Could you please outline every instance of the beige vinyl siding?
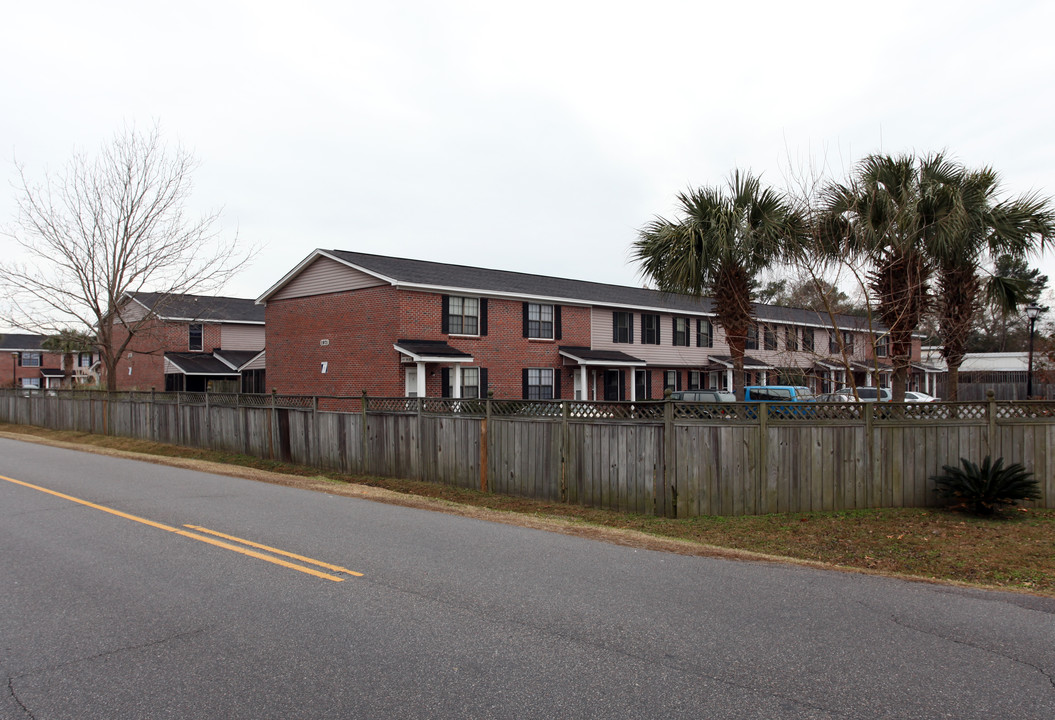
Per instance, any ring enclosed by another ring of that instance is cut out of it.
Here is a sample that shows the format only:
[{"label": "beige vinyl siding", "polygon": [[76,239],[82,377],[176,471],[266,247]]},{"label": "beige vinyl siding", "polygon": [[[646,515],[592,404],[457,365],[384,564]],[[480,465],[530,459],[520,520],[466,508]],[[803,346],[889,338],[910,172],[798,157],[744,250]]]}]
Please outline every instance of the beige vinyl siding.
[{"label": "beige vinyl siding", "polygon": [[266,369],[266,355],[262,352],[259,356],[242,368],[242,371],[257,370],[262,370]]},{"label": "beige vinyl siding", "polygon": [[320,257],[302,271],[270,299],[277,300],[354,290],[384,285],[385,283],[372,276],[325,257]]},{"label": "beige vinyl siding", "polygon": [[[594,350],[617,350],[640,359],[653,366],[696,367],[708,365],[708,355],[729,356],[729,348],[725,341],[724,331],[714,318],[710,318],[713,330],[713,347],[707,348],[696,347],[696,316],[677,315],[690,318],[690,347],[673,346],[672,314],[660,314],[660,345],[641,344],[642,312],[633,312],[633,343],[613,343],[613,308],[595,307],[591,309],[591,345]],[[788,352],[785,347],[784,324],[764,323],[776,328],[778,350],[768,351],[762,349],[762,332],[759,333],[759,349],[745,351],[748,356],[777,367],[805,367],[818,360],[828,359],[828,333],[821,328],[815,331],[815,352]],[[855,332],[853,360],[863,360],[870,345],[867,333]]]},{"label": "beige vinyl siding", "polygon": [[708,355],[728,355],[728,349],[724,342],[724,335],[718,325],[714,322],[714,348],[695,348],[696,337],[695,316],[690,318],[690,347],[673,346],[672,314],[660,314],[660,345],[641,344],[642,313],[633,311],[633,343],[613,343],[613,314],[616,310],[609,308],[594,307],[591,311],[591,345],[594,350],[611,350],[620,351],[644,361],[653,366],[681,366],[696,367],[706,365]]},{"label": "beige vinyl siding", "polygon": [[259,325],[222,324],[221,329],[221,348],[225,350],[262,350],[265,346],[265,326]]}]

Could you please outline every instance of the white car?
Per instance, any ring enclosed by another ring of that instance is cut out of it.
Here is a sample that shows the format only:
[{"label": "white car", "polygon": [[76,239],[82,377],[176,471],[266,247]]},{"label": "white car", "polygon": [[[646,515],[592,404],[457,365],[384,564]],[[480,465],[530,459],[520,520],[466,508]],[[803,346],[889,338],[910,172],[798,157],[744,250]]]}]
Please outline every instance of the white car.
[{"label": "white car", "polygon": [[924,393],[913,391],[906,391],[905,396],[905,402],[933,402],[938,401],[938,398]]}]

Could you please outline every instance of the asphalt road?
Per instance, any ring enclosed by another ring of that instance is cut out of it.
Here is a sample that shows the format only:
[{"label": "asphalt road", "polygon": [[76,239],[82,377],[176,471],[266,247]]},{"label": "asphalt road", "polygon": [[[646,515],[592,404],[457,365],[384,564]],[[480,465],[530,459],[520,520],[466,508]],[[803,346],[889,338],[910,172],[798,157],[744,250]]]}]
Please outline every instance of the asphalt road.
[{"label": "asphalt road", "polygon": [[[977,591],[781,565],[671,555],[414,509],[0,439],[0,718],[13,718],[681,718],[1055,718],[1055,601],[1017,594]],[[221,533],[301,556],[280,555],[214,534]]]}]

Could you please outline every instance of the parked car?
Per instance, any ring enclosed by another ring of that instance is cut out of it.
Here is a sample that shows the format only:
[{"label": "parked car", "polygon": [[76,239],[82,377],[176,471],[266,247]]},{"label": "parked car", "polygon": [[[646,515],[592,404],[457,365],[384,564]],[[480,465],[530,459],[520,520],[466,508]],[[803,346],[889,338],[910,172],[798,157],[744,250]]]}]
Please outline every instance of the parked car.
[{"label": "parked car", "polygon": [[[798,417],[806,417],[814,415],[816,411],[800,403],[816,403],[816,395],[806,386],[745,386],[744,391],[745,402],[752,403],[764,402],[769,403],[768,412],[769,417],[779,418]],[[749,411],[748,416],[752,416]]]},{"label": "parked car", "polygon": [[671,394],[671,400],[686,404],[678,408],[678,416],[700,419],[729,418],[736,415],[734,408],[716,407],[716,405],[735,402],[735,394],[714,390],[690,390],[688,391],[676,391]]},{"label": "parked car", "polygon": [[707,403],[735,402],[735,396],[733,393],[714,390],[690,390],[686,391],[676,391],[671,394],[671,400],[690,402]]},{"label": "parked car", "polygon": [[856,396],[853,388],[849,387],[844,387],[830,394],[832,401],[845,401],[852,402],[856,401],[867,402],[889,402],[893,398],[890,389],[867,386],[856,388]]},{"label": "parked car", "polygon": [[910,402],[914,403],[919,402],[934,402],[939,400],[938,398],[927,394],[915,391],[906,391],[905,396],[905,402]]}]

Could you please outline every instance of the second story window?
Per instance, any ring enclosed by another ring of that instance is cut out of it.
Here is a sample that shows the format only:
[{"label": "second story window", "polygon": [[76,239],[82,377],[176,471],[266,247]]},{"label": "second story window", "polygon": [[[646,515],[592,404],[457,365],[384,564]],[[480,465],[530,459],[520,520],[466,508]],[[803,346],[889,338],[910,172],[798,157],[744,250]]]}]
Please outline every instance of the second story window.
[{"label": "second story window", "polygon": [[768,351],[773,351],[777,350],[777,338],[775,329],[769,325],[763,326],[764,334],[764,349]]},{"label": "second story window", "polygon": [[758,326],[753,324],[748,326],[745,344],[745,350],[758,350]]},{"label": "second story window", "polygon": [[479,298],[451,296],[449,300],[447,317],[449,334],[479,335]]},{"label": "second story window", "polygon": [[713,347],[713,327],[710,321],[705,319],[697,319],[697,328],[696,347]]},{"label": "second story window", "polygon": [[42,354],[38,352],[22,352],[20,355],[19,365],[23,367],[40,367],[42,363]]},{"label": "second story window", "polygon": [[885,334],[876,339],[875,348],[875,356],[884,358],[889,356],[889,336]]},{"label": "second story window", "polygon": [[787,326],[785,329],[785,346],[788,351],[798,351],[799,347],[798,338],[798,328],[791,326]]},{"label": "second story window", "polygon": [[554,306],[549,304],[526,303],[526,338],[554,339]]},{"label": "second story window", "polygon": [[633,343],[633,317],[631,312],[613,312],[613,343]]},{"label": "second story window", "polygon": [[77,365],[82,368],[87,368],[91,367],[93,357],[92,353],[88,352],[79,353]]},{"label": "second story window", "polygon": [[687,318],[675,317],[673,320],[673,346],[689,347],[689,321]]},{"label": "second story window", "polygon": [[854,355],[854,334],[850,331],[842,331],[843,348],[848,358]]},{"label": "second story window", "polygon": [[803,351],[808,352],[815,352],[815,332],[814,328],[808,328],[804,327],[802,330],[802,341],[801,346]]},{"label": "second story window", "polygon": [[656,345],[660,344],[660,331],[659,326],[660,320],[660,316],[655,314],[645,314],[643,313],[641,317],[642,324],[641,335],[641,342],[644,344],[652,344]]},{"label": "second story window", "polygon": [[192,324],[189,325],[189,343],[188,347],[190,351],[203,351],[203,324]]}]

